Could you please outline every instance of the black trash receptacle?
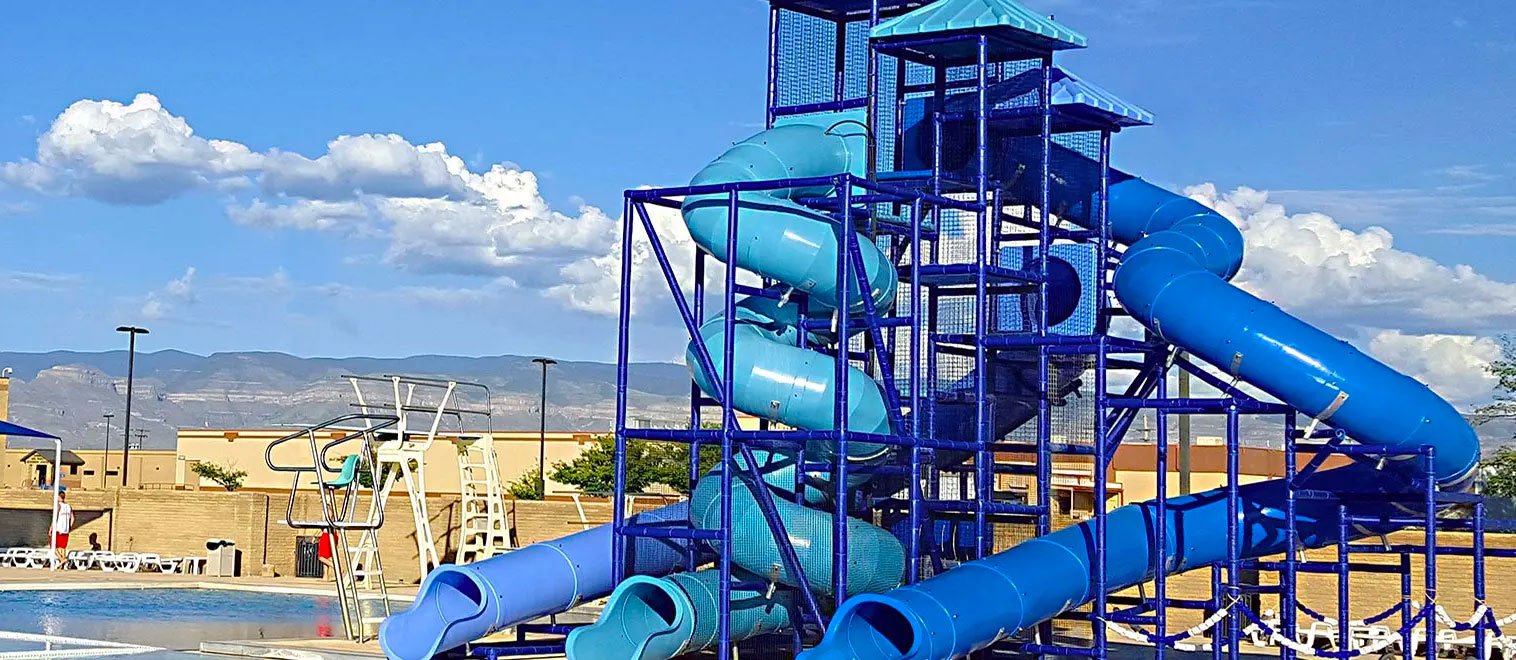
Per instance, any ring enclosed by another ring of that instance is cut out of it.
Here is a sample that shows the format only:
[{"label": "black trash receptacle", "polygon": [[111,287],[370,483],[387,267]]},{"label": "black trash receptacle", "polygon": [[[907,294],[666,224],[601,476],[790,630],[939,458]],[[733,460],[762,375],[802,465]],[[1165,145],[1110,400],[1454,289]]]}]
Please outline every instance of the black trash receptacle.
[{"label": "black trash receptacle", "polygon": [[319,559],[319,537],[311,536],[302,536],[295,539],[295,553],[296,577],[309,578],[324,578],[324,566]]}]

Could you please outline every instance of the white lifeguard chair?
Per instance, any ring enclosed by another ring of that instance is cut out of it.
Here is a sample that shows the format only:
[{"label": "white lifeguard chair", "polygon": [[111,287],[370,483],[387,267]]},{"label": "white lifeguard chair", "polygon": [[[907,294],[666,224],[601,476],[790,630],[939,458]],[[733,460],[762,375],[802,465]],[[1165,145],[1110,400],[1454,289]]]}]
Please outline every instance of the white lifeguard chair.
[{"label": "white lifeguard chair", "polygon": [[[462,513],[456,558],[459,564],[477,561],[511,549],[510,533],[493,445],[489,388],[483,384],[414,376],[347,376],[357,398],[353,405],[365,414],[390,414],[399,419],[392,433],[381,432],[374,448],[375,469],[381,480],[376,497],[385,503],[397,484],[404,484],[414,526],[420,572],[424,575],[441,563],[431,523],[425,479],[426,453],[440,437],[454,444],[459,469]],[[358,545],[350,549],[354,566],[377,566],[378,529],[365,532]],[[483,394],[484,407],[467,407],[465,390]],[[360,567],[360,578],[383,580]],[[483,425],[484,433],[468,428],[470,423]]]}]

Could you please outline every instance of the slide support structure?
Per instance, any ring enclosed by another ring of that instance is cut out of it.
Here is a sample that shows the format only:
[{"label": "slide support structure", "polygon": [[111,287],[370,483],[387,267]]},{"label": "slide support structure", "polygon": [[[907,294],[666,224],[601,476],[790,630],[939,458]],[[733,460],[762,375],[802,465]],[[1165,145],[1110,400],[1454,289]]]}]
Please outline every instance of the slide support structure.
[{"label": "slide support structure", "polygon": [[[612,596],[595,626],[527,628],[567,638],[471,649],[482,656],[557,649],[577,658],[662,658],[704,647],[727,659],[740,647],[783,648],[807,658],[950,658],[992,649],[1104,659],[1114,636],[1137,638],[1163,659],[1176,649],[1204,647],[1216,658],[1239,656],[1242,630],[1261,615],[1263,597],[1279,612],[1278,634],[1291,639],[1315,605],[1301,600],[1298,582],[1314,573],[1338,575],[1340,603],[1352,603],[1351,575],[1384,570],[1400,579],[1402,602],[1383,619],[1403,634],[1435,636],[1439,622],[1430,605],[1439,556],[1474,558],[1474,592],[1483,596],[1485,558],[1516,554],[1484,547],[1484,533],[1516,525],[1488,519],[1472,485],[1478,440],[1456,411],[1427,388],[1230,283],[1243,264],[1243,238],[1230,221],[1200,203],[1110,167],[1113,136],[1152,122],[1151,114],[1056,66],[1057,52],[1087,45],[1079,33],[1008,0],[908,3],[889,0],[775,0],[770,8],[764,131],[736,142],[684,186],[627,190],[622,218],[613,522],[582,548],[601,576],[582,597]],[[689,414],[651,428],[633,424],[636,384],[630,381],[636,311],[672,312],[689,336]],[[633,443],[680,443],[690,447],[691,503],[650,522],[624,507]],[[1168,496],[1170,415],[1186,415],[1223,429],[1224,486],[1183,496]],[[1125,452],[1152,453],[1158,497],[1119,507],[1109,468]],[[1243,485],[1243,439],[1270,423],[1283,451],[1284,477]],[[1173,574],[1209,570],[1209,598],[1176,598],[1168,583]],[[1053,639],[1055,617],[1091,625],[1085,644]],[[1408,526],[1425,530],[1420,543],[1359,543]],[[1087,485],[1068,486],[1062,467],[1092,463]],[[1183,371],[1195,380],[1197,395],[1177,396],[1168,381]],[[1438,530],[1472,531],[1472,546],[1439,543]],[[1336,560],[1301,559],[1299,548],[1336,548]],[[1144,598],[1115,600],[1107,594],[1145,582]],[[1198,635],[1181,629],[1196,613],[1215,624]],[[968,7],[993,7],[983,20],[955,23]],[[1450,503],[1471,506],[1472,519],[1440,516]],[[1481,654],[1492,616],[1472,624]],[[1378,552],[1399,560],[1374,568],[1360,556]],[[1368,617],[1343,605],[1338,620]],[[518,561],[498,578],[531,569]]]}]

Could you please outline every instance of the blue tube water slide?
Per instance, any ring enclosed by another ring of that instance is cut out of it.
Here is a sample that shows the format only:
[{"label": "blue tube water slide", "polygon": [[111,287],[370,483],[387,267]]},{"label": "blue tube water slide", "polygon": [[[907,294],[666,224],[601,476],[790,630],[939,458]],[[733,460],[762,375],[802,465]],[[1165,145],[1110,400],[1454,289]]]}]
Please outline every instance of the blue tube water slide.
[{"label": "blue tube water slide", "polygon": [[[396,660],[423,660],[511,626],[570,609],[580,603],[605,596],[615,585],[611,564],[612,526],[603,525],[555,540],[534,544],[507,554],[465,565],[442,565],[430,573],[423,582],[411,607],[387,618],[380,628],[380,645],[387,657]],[[668,540],[638,538],[628,543],[628,566],[639,575],[666,575],[684,563],[683,550]],[[690,505],[683,502],[633,516],[634,525],[687,520]]]},{"label": "blue tube water slide", "polygon": [[[1479,448],[1476,433],[1454,408],[1422,384],[1227,282],[1241,266],[1243,241],[1239,231],[1223,217],[1199,203],[1122,174],[1110,191],[1109,224],[1115,240],[1130,245],[1115,275],[1115,294],[1136,320],[1165,339],[1213,365],[1219,365],[1284,402],[1329,423],[1359,442],[1401,451],[1433,446],[1436,486],[1448,490],[1466,489],[1477,471]],[[813,660],[890,658],[915,659],[959,657],[1093,599],[1094,525],[1089,521],[1018,545],[1011,549],[885,594],[866,594],[849,599],[837,611],[821,644],[799,656]],[[1227,558],[1227,492],[1220,489],[1168,500],[1163,564],[1170,573],[1198,568]],[[1123,589],[1153,578],[1157,509],[1152,501],[1114,509],[1107,517],[1107,589]],[[1239,487],[1239,540],[1242,557],[1257,557],[1287,551],[1284,483],[1278,479]],[[1381,466],[1361,463],[1313,474],[1304,487],[1323,490],[1393,493],[1424,485],[1418,460],[1390,460]],[[1297,504],[1299,543],[1312,548],[1336,542],[1339,530],[1335,504],[1301,499]],[[1398,511],[1392,503],[1367,512],[1384,520],[1383,526],[1355,526],[1358,535],[1388,532]],[[1065,200],[1066,216],[1088,226],[1092,205],[1087,198]]]}]

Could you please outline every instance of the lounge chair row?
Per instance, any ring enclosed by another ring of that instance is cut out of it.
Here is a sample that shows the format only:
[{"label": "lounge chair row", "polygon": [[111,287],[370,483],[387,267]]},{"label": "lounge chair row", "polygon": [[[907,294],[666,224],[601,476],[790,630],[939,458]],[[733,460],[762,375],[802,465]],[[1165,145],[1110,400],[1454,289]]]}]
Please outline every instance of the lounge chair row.
[{"label": "lounge chair row", "polygon": [[110,572],[127,572],[198,573],[203,570],[205,558],[199,557],[165,557],[151,553],[96,551],[70,551],[61,566],[51,550],[47,548],[8,548],[0,552],[0,566],[20,568],[56,568],[72,570],[98,570]]},{"label": "lounge chair row", "polygon": [[[1303,645],[1321,650],[1337,652],[1363,649],[1367,647],[1382,648],[1397,654],[1402,653],[1404,640],[1396,630],[1384,625],[1352,625],[1348,631],[1349,650],[1340,648],[1339,629],[1335,624],[1320,621],[1302,622],[1296,632],[1296,640]],[[1440,626],[1432,643],[1439,657],[1474,657],[1476,642],[1474,632],[1458,631]],[[1516,638],[1486,632],[1485,659],[1498,658],[1509,660],[1516,656]],[[1252,623],[1242,631],[1254,646],[1264,647],[1273,645],[1258,625]],[[1410,635],[1414,656],[1425,657],[1426,639],[1426,628],[1418,626]],[[1271,609],[1263,615],[1263,621],[1276,630],[1280,629],[1280,619]]]}]

